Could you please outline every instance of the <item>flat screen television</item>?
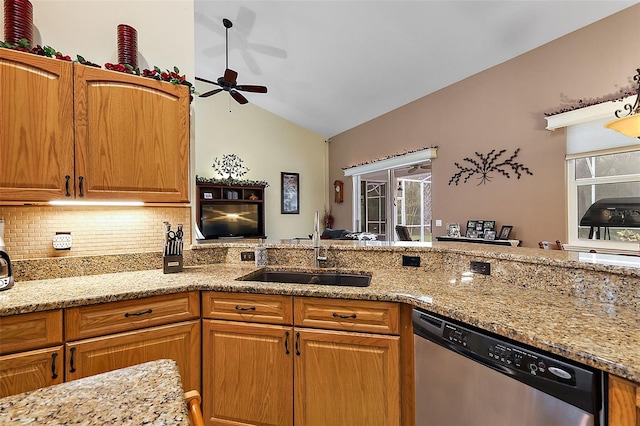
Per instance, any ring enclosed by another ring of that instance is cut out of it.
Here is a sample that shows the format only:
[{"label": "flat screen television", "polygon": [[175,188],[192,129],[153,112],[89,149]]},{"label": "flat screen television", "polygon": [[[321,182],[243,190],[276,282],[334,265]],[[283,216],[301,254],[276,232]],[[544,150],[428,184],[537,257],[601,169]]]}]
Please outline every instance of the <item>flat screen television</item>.
[{"label": "flat screen television", "polygon": [[262,218],[260,210],[262,206],[255,203],[239,203],[217,202],[214,201],[201,204],[200,223],[201,231],[206,239],[226,238],[261,237],[263,233],[261,223]]}]

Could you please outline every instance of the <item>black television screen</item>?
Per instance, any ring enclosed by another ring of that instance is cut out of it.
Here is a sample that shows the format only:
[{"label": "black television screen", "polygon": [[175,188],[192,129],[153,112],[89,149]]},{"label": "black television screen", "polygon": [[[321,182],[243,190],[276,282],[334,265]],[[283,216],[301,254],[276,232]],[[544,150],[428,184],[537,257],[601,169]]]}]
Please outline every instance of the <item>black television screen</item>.
[{"label": "black television screen", "polygon": [[201,230],[205,238],[209,238],[256,237],[261,236],[259,223],[260,219],[259,206],[253,203],[230,203],[224,202],[220,203],[212,202],[201,205],[201,216],[200,220]]}]

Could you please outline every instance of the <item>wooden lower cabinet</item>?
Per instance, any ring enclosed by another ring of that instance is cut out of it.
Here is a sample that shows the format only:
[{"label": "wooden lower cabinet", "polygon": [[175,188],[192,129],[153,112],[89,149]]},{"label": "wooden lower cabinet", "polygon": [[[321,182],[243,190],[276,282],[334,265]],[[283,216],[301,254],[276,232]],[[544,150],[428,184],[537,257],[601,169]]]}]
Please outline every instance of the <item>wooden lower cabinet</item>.
[{"label": "wooden lower cabinet", "polygon": [[64,378],[63,371],[63,345],[53,347],[8,355],[0,356],[0,398],[49,386],[56,384],[62,383]]},{"label": "wooden lower cabinet", "polygon": [[295,329],[295,424],[307,426],[343,425],[392,426],[400,424],[400,336],[392,336],[325,330],[296,329]]},{"label": "wooden lower cabinet", "polygon": [[184,388],[190,390],[200,390],[200,320],[195,320],[155,327],[71,342],[66,344],[66,381],[73,380],[158,359],[172,359],[176,361],[179,367]]},{"label": "wooden lower cabinet", "polygon": [[293,343],[292,330],[290,326],[211,320],[203,320],[203,411],[205,422],[210,425],[291,425],[293,421]]},{"label": "wooden lower cabinet", "polygon": [[610,426],[640,426],[640,384],[636,383],[611,375],[609,377],[608,401],[609,409],[608,418]]}]

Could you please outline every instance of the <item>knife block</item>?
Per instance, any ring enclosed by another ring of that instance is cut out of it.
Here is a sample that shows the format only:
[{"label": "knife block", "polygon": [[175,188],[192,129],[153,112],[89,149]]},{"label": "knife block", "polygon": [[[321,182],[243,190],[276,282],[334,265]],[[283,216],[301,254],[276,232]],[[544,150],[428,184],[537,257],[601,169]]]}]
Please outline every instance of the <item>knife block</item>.
[{"label": "knife block", "polygon": [[163,255],[163,270],[164,274],[181,272],[183,269],[183,255]]}]

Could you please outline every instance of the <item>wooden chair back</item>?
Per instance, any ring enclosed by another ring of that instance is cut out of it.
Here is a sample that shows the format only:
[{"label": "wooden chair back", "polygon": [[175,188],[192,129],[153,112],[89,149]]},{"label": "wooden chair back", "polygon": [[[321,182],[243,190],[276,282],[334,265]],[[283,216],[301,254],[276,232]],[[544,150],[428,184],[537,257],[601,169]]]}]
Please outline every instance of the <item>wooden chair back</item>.
[{"label": "wooden chair back", "polygon": [[556,240],[555,242],[547,241],[540,241],[539,244],[539,248],[547,250],[564,250],[563,246],[560,240]]},{"label": "wooden chair back", "polygon": [[201,396],[197,390],[193,390],[191,391],[185,392],[184,396],[188,409],[189,414],[190,422],[192,426],[203,426],[206,424],[204,422],[200,404],[201,402]]}]

